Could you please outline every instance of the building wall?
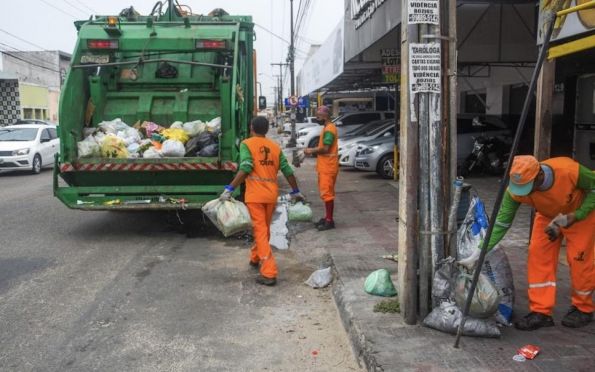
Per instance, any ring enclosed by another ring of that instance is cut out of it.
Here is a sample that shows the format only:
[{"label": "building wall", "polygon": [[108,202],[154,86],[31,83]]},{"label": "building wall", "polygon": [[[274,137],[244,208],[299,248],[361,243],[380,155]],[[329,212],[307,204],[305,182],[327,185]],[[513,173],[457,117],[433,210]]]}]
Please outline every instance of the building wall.
[{"label": "building wall", "polygon": [[43,119],[47,119],[49,116],[49,91],[47,87],[26,84],[21,82],[19,85],[19,91],[21,103],[21,110],[22,118],[26,119],[30,118]]},{"label": "building wall", "polygon": [[19,93],[19,87],[18,80],[0,80],[0,126],[11,124],[20,118],[21,111]]},{"label": "building wall", "polygon": [[11,56],[2,52],[3,66],[4,71],[8,71],[17,75],[20,82],[49,87],[60,87],[61,83],[60,77],[59,52],[55,51],[32,51],[30,52],[10,52]]}]

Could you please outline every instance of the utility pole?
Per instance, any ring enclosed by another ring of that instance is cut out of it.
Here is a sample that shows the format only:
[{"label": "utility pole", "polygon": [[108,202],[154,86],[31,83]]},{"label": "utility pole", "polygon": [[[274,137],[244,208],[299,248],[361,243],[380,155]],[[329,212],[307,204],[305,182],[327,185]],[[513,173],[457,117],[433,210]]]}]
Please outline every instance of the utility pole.
[{"label": "utility pole", "polygon": [[283,99],[283,67],[288,66],[288,64],[286,63],[271,63],[271,66],[279,66],[280,75],[279,76],[279,96],[280,112],[284,112],[283,108],[284,104]]},{"label": "utility pole", "polygon": [[[290,31],[291,29],[290,48],[288,57],[288,61],[290,66],[290,78],[291,96],[296,96],[295,85],[295,75],[294,62],[295,58],[294,33],[294,25],[293,4],[293,0],[290,0]],[[290,139],[288,143],[288,147],[294,147],[297,145],[296,130],[296,113],[295,108],[292,104],[290,116],[291,124],[291,135]]]}]

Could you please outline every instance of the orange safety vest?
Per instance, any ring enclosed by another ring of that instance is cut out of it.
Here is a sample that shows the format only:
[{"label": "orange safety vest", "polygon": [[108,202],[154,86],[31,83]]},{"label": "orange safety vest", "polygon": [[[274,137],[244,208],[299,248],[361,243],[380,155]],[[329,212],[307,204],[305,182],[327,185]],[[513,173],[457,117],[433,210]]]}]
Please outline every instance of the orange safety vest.
[{"label": "orange safety vest", "polygon": [[334,139],[333,144],[330,145],[329,152],[325,154],[317,154],[317,173],[333,174],[337,174],[339,170],[338,145],[338,132],[336,127],[334,123],[331,122],[325,125],[321,133],[319,141],[318,148],[324,147],[323,141],[325,133],[328,132],[332,133],[334,135]]},{"label": "orange safety vest", "polygon": [[281,149],[275,142],[263,137],[253,137],[242,141],[248,148],[251,154],[253,162],[253,169],[246,179],[245,203],[277,203],[278,189],[277,176],[280,166],[279,162]]},{"label": "orange safety vest", "polygon": [[577,188],[579,173],[579,163],[570,158],[564,157],[559,157],[546,160],[540,163],[550,167],[553,172],[553,184],[548,190],[542,191],[536,190],[525,196],[521,196],[511,195],[513,200],[530,205],[539,213],[549,218],[553,218],[559,214],[567,214],[573,212],[580,207],[585,197],[584,190]]}]

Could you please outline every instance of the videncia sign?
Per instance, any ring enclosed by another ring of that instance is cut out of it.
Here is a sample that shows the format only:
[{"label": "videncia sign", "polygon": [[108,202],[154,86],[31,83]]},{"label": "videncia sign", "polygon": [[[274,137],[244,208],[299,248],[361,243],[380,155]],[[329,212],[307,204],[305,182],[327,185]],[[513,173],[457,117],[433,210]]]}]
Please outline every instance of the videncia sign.
[{"label": "videncia sign", "polygon": [[441,50],[440,43],[410,43],[410,62],[409,66],[410,80],[410,88],[412,95],[418,93],[426,92],[427,93],[441,93]]},{"label": "videncia sign", "polygon": [[371,18],[374,13],[376,12],[377,8],[381,6],[386,0],[351,0],[351,18],[356,21],[355,24],[355,28],[357,29],[363,25],[367,20]]},{"label": "videncia sign", "polygon": [[439,0],[408,0],[408,24],[431,24],[440,25]]}]

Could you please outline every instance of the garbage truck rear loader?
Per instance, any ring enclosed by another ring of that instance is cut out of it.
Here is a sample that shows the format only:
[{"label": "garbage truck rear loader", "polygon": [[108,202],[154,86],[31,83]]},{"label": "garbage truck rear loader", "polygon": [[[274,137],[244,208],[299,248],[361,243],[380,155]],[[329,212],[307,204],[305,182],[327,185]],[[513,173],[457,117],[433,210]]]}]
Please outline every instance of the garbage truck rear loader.
[{"label": "garbage truck rear loader", "polygon": [[[250,16],[231,16],[219,9],[206,16],[192,15],[176,2],[169,0],[169,8],[158,2],[151,15],[141,16],[131,8],[117,16],[96,16],[91,20],[75,22],[78,32],[78,39],[60,99],[60,152],[54,168],[54,195],[70,208],[90,210],[137,209],[196,209],[215,197],[232,178],[238,167],[240,141],[247,136],[254,103],[253,24]],[[165,130],[175,122],[211,121],[220,117],[220,131],[216,124],[206,127],[201,123],[202,130],[209,133],[217,144],[207,156],[192,150],[184,156],[172,157],[160,152],[161,143],[168,138]],[[121,146],[123,122],[142,133],[142,141],[133,146],[137,152],[106,152],[104,148],[106,135],[116,146]],[[91,154],[82,154],[79,142],[86,139],[102,150]],[[160,126],[153,134],[147,128]],[[141,152],[152,148],[151,156]]]}]

